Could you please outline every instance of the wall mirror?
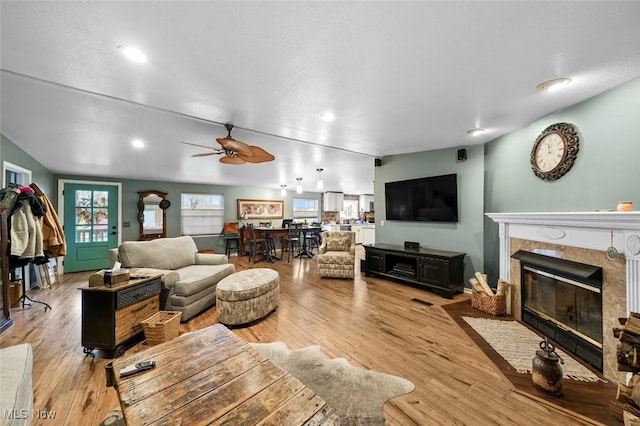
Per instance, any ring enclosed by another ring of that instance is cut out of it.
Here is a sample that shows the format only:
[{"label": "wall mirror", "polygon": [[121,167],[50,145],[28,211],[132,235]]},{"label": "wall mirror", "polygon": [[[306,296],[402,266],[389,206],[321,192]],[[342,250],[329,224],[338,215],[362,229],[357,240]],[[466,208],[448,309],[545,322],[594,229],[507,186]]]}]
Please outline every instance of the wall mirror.
[{"label": "wall mirror", "polygon": [[167,193],[161,191],[149,190],[147,191],[139,191],[138,209],[139,235],[139,240],[149,240],[166,237],[166,209],[170,206],[170,202],[166,199]]}]

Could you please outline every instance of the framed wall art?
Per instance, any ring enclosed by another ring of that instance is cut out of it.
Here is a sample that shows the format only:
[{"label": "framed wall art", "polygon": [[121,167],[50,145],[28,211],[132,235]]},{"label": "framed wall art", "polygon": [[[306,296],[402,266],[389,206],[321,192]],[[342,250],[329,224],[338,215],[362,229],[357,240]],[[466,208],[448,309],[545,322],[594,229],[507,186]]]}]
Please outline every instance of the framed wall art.
[{"label": "framed wall art", "polygon": [[239,219],[280,219],[284,217],[284,204],[283,200],[249,200],[237,199],[237,210]]}]

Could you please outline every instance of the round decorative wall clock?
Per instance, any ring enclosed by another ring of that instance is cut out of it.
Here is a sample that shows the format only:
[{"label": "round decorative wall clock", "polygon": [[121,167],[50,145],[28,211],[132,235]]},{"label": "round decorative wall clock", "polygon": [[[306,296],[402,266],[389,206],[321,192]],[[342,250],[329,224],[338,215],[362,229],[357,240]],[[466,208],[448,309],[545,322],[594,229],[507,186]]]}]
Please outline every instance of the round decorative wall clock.
[{"label": "round decorative wall clock", "polygon": [[554,181],[565,175],[572,167],[579,151],[579,138],[576,129],[572,124],[566,123],[557,123],[549,126],[537,137],[534,143],[530,159],[533,172],[539,178],[545,181]]}]

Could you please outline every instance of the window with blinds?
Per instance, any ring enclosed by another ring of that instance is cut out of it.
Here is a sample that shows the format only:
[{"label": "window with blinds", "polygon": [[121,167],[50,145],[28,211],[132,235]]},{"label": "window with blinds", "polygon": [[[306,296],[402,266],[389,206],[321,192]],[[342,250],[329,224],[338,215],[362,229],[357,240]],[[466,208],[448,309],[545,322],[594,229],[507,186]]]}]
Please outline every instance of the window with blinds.
[{"label": "window with blinds", "polygon": [[209,194],[181,193],[181,231],[182,235],[204,235],[219,234],[223,228],[224,222],[224,196],[217,194]]},{"label": "window with blinds", "polygon": [[293,199],[293,219],[319,219],[320,215],[319,208],[319,201],[312,199]]}]

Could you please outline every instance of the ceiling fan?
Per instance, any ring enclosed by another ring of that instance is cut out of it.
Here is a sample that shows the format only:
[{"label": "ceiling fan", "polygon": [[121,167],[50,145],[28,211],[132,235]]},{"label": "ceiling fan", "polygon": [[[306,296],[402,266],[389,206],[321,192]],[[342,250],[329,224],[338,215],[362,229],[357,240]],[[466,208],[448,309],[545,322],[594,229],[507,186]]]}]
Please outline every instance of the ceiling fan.
[{"label": "ceiling fan", "polygon": [[229,134],[225,137],[215,139],[222,147],[221,149],[187,142],[181,142],[185,144],[196,146],[213,150],[213,152],[194,154],[190,157],[196,157],[225,154],[220,158],[220,162],[229,164],[259,163],[275,160],[274,156],[258,146],[251,146],[242,141],[236,140],[231,137],[231,130],[235,127],[231,124],[224,124]]}]

